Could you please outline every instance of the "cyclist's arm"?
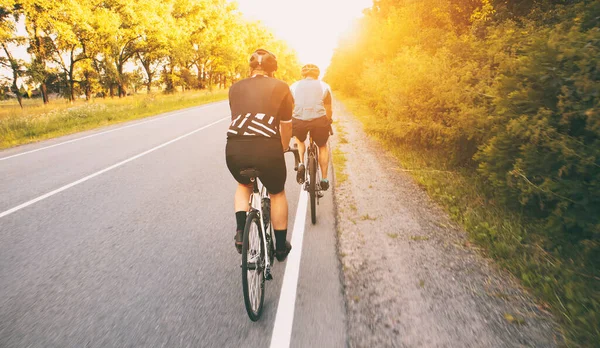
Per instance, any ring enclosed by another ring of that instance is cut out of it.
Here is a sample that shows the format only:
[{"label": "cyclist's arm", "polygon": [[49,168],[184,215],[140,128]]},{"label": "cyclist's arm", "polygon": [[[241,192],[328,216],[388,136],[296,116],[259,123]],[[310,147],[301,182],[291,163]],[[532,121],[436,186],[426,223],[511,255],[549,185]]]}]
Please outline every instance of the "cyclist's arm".
[{"label": "cyclist's arm", "polygon": [[283,100],[279,110],[280,124],[280,133],[281,137],[282,147],[284,151],[288,149],[291,138],[292,132],[292,116],[294,104],[294,101],[289,88]]},{"label": "cyclist's arm", "polygon": [[281,122],[280,125],[280,130],[282,145],[282,147],[284,151],[288,149],[289,147],[290,142],[292,134],[292,125],[291,120],[288,122]]},{"label": "cyclist's arm", "polygon": [[333,116],[332,109],[332,96],[331,89],[328,87],[325,94],[324,100],[323,100],[327,118],[331,121],[332,121],[332,114]]}]

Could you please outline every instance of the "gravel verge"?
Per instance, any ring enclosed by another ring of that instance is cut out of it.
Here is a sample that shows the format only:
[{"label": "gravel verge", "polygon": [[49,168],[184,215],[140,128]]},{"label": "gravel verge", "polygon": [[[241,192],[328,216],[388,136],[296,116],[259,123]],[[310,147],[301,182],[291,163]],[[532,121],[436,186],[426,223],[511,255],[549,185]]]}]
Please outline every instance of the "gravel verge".
[{"label": "gravel verge", "polygon": [[429,199],[425,192],[406,174],[397,170],[402,165],[379,144],[365,134],[360,123],[347,112],[340,102],[334,104],[337,134],[331,138],[332,149],[343,152],[347,160],[344,172],[347,177],[344,181],[337,177],[334,194],[337,210],[338,250],[343,270],[349,343],[349,347],[554,347],[559,345],[560,337],[557,327],[551,315],[540,308],[514,277],[499,268],[468,241],[466,232],[452,222],[444,211]]}]

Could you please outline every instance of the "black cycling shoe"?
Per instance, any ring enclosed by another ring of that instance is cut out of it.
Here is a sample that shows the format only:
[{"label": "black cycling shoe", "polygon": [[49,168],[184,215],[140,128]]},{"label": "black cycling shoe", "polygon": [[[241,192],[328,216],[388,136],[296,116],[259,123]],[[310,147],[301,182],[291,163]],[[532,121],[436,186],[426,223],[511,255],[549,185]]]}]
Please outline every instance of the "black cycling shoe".
[{"label": "black cycling shoe", "polygon": [[240,255],[242,253],[243,237],[243,231],[241,230],[237,230],[234,238],[235,240],[235,245],[236,249]]},{"label": "black cycling shoe", "polygon": [[303,163],[301,163],[298,165],[297,174],[297,181],[299,184],[303,184],[304,183],[305,173],[305,167]]},{"label": "black cycling shoe", "polygon": [[328,179],[321,179],[320,184],[320,186],[323,191],[327,191],[329,187],[329,183]]},{"label": "black cycling shoe", "polygon": [[275,256],[279,262],[283,262],[287,257],[292,248],[291,244],[287,241],[285,243],[285,250],[276,250],[275,252]]}]

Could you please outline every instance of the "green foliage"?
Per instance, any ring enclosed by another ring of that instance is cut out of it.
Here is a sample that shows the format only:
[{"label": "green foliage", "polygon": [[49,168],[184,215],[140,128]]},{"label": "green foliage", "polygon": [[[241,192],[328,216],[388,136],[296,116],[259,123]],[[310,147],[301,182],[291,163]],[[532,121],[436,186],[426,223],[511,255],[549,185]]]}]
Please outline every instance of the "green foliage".
[{"label": "green foliage", "polygon": [[[397,1],[377,0],[360,23],[360,31],[349,34],[341,40],[325,78],[336,90],[358,99],[370,109],[370,116],[363,119],[367,130],[404,151],[436,155],[438,166],[463,173],[477,182],[484,201],[494,201],[502,215],[519,214],[523,229],[501,223],[486,223],[494,215],[478,213],[479,218],[474,218],[468,202],[458,199],[459,192],[450,192],[442,186],[430,192],[448,207],[453,217],[467,225],[473,237],[532,288],[560,314],[571,338],[585,345],[600,341],[600,304],[597,266],[600,262],[600,1],[577,1],[564,5],[558,1],[467,1]],[[520,253],[525,253],[530,258],[523,260]]]},{"label": "green foliage", "polygon": [[[46,92],[61,94],[73,101],[83,94],[88,101],[96,94],[124,97],[139,88],[138,74],[132,75],[130,66],[135,65],[143,72],[143,81],[149,94],[158,85],[168,92],[190,89],[223,88],[248,75],[248,57],[256,49],[262,47],[273,51],[278,57],[281,69],[277,76],[287,81],[295,80],[299,66],[296,53],[259,23],[246,21],[238,10],[236,3],[226,0],[116,0],[112,1],[94,0],[87,1],[65,0],[42,1],[38,0],[1,0],[0,9],[0,64],[10,67],[18,62],[10,56],[15,47],[7,45],[16,43],[27,48],[33,62],[24,68],[15,67],[15,75],[30,77],[25,83],[40,88],[46,97]],[[28,35],[26,39],[17,37],[15,16],[24,19]],[[62,81],[58,84],[50,85],[51,76],[59,76]]]},{"label": "green foliage", "polygon": [[[538,216],[546,218],[548,233],[561,245],[563,237],[574,243],[588,240],[597,246],[600,236],[600,72],[596,69],[600,55],[600,28],[582,31],[578,24],[564,23],[556,27],[540,30],[524,39],[518,48],[522,53],[516,57],[497,79],[496,115],[490,138],[483,145],[477,158],[480,163],[480,172],[510,200],[517,200]],[[598,247],[595,254],[600,254]]]}]

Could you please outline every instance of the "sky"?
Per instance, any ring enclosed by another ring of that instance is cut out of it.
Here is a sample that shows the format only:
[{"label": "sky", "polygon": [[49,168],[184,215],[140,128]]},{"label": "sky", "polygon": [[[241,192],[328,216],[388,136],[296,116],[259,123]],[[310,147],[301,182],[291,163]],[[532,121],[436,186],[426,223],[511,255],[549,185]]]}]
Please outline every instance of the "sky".
[{"label": "sky", "polygon": [[362,16],[362,10],[372,6],[372,0],[237,0],[240,10],[246,18],[260,21],[272,30],[277,37],[286,41],[291,47],[297,51],[301,64],[315,63],[324,72],[330,62],[333,52],[337,45],[339,36],[351,27],[354,20]]}]

